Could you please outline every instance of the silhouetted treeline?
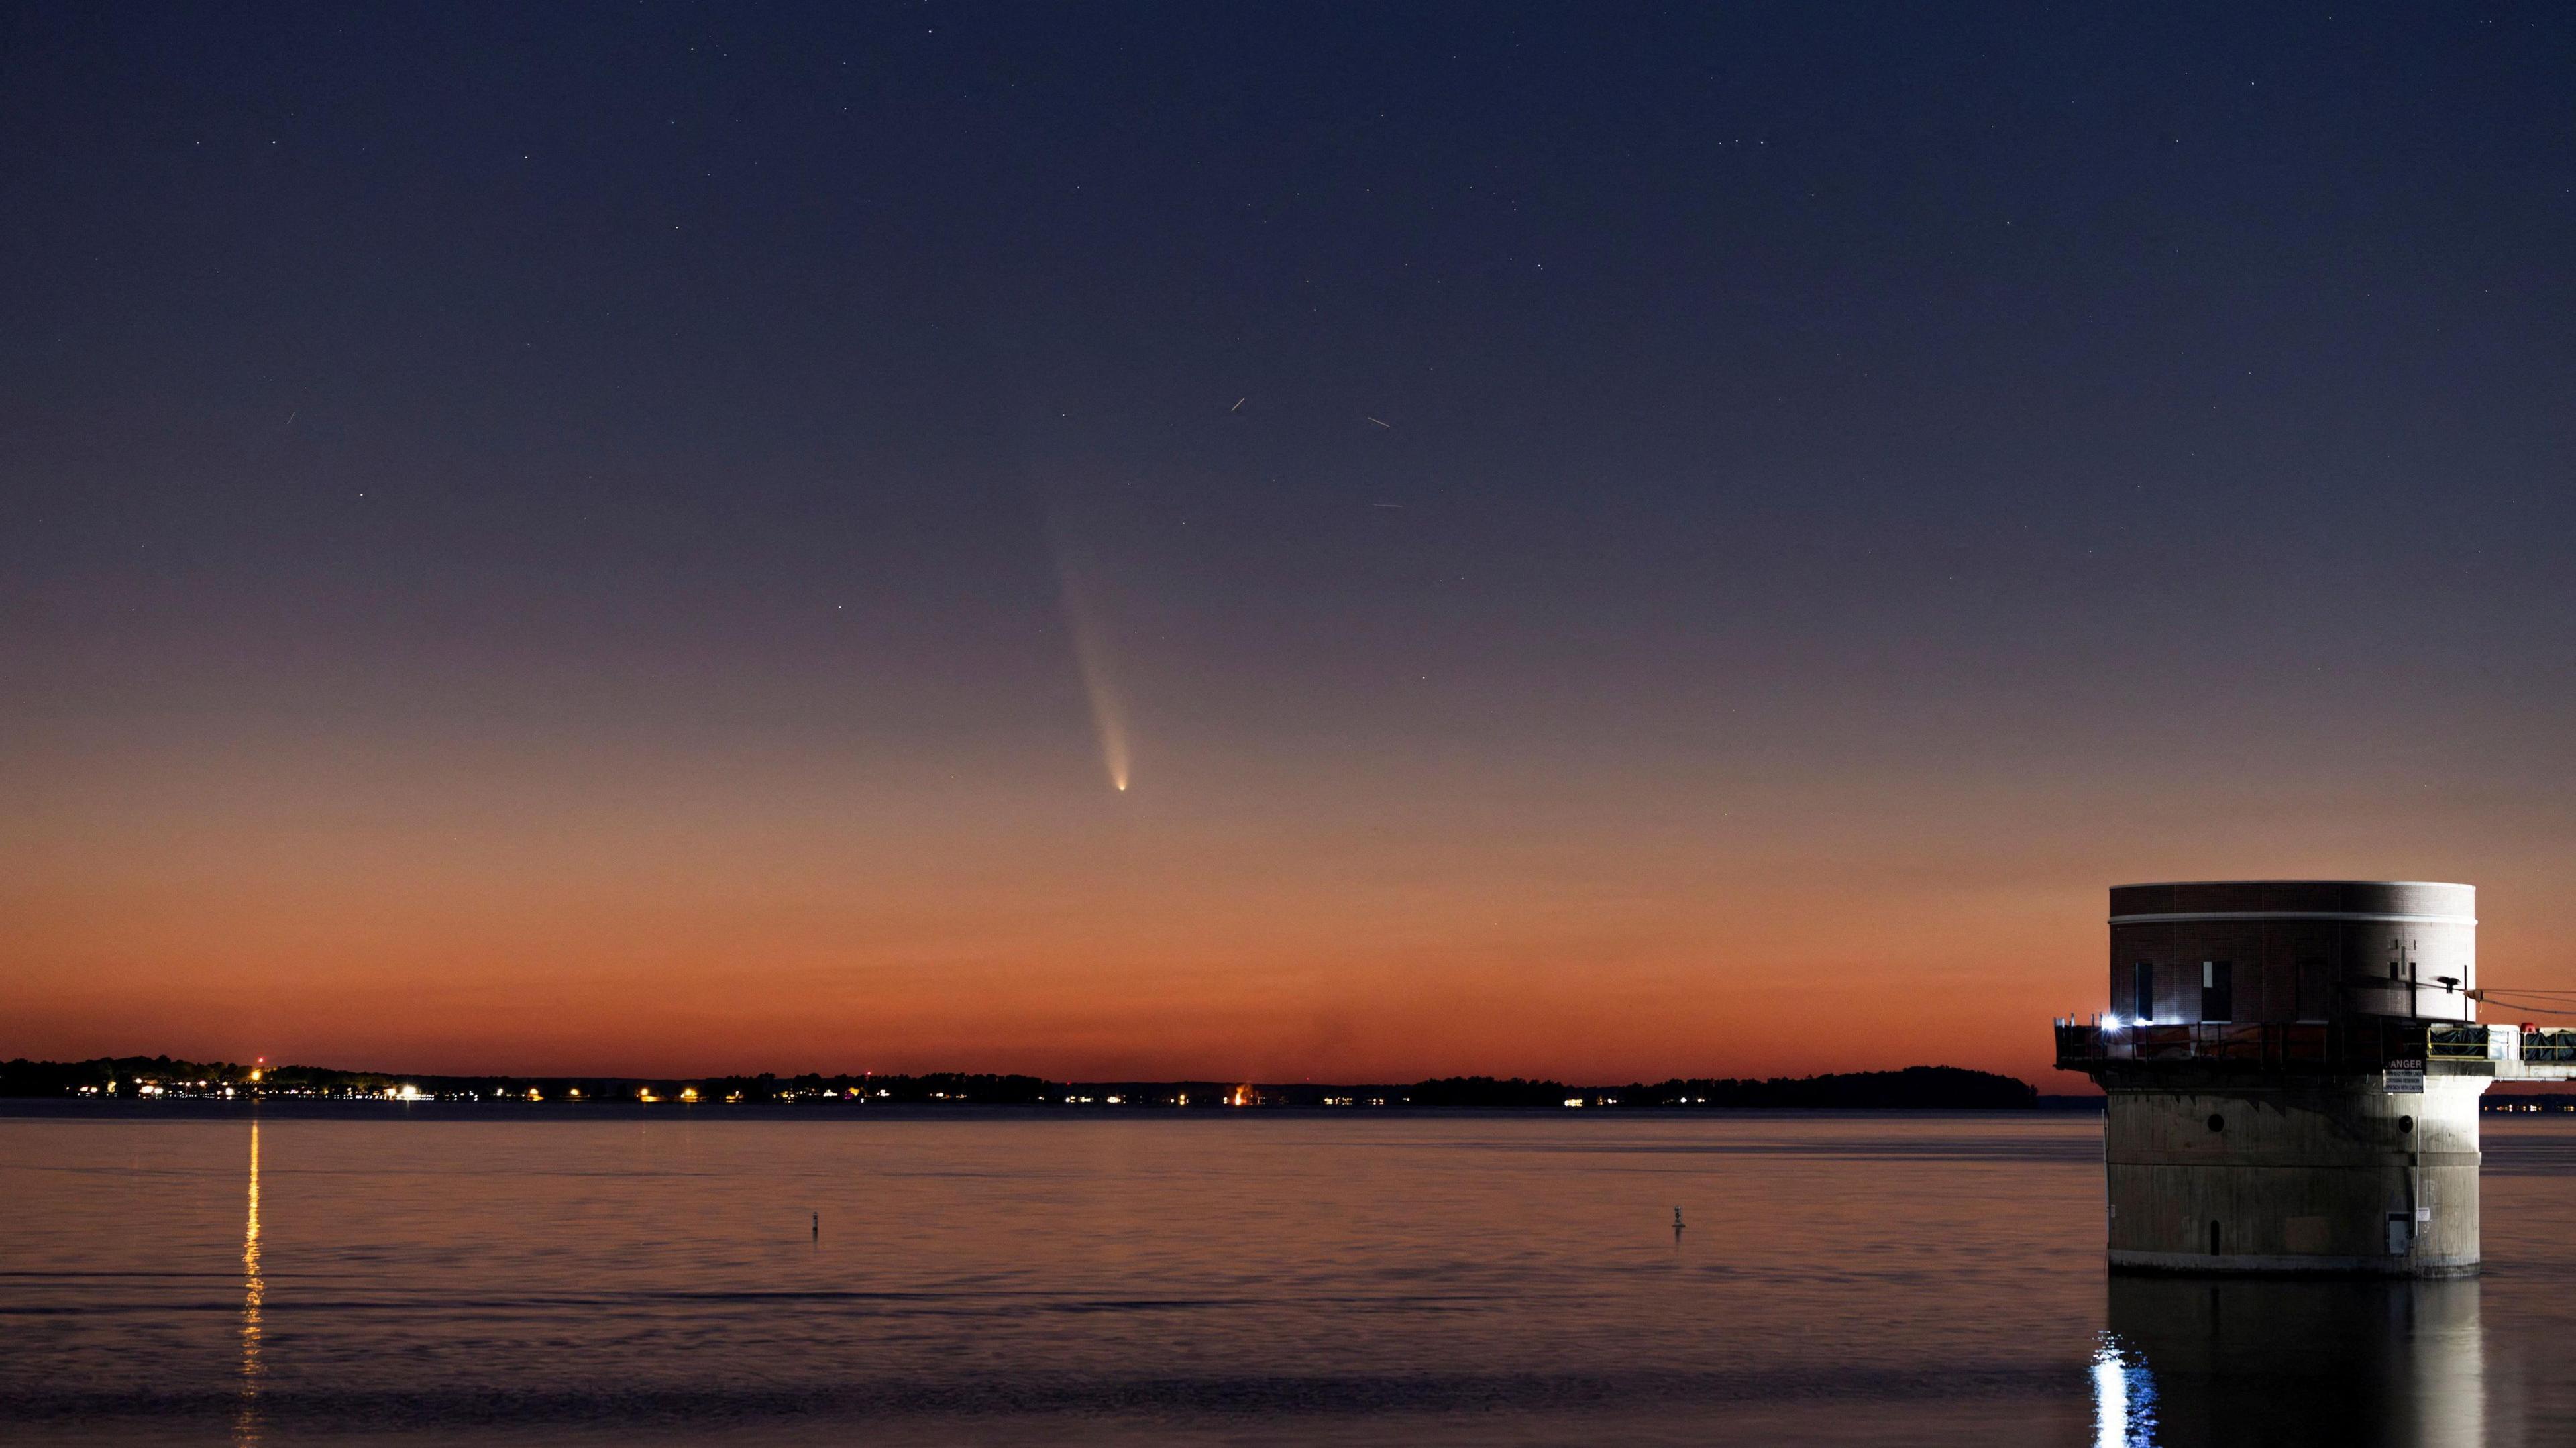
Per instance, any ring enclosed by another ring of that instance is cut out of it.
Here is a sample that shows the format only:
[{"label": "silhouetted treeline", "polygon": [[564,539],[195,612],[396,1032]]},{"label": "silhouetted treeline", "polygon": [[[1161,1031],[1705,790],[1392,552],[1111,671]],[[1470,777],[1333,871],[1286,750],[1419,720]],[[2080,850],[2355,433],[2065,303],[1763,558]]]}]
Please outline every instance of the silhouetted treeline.
[{"label": "silhouetted treeline", "polygon": [[208,1082],[211,1088],[246,1082],[252,1068],[233,1063],[188,1061],[164,1056],[103,1058],[71,1063],[14,1059],[0,1063],[0,1095],[15,1096],[72,1094],[84,1087],[104,1088],[111,1083],[154,1082]]},{"label": "silhouetted treeline", "polygon": [[1744,1079],[1671,1079],[1655,1084],[1633,1083],[1623,1087],[1579,1087],[1553,1081],[1457,1077],[1421,1082],[1408,1089],[1412,1105],[1457,1107],[1522,1108],[1581,1106],[1595,1109],[1676,1106],[1875,1109],[2025,1109],[2037,1104],[2037,1088],[2008,1076],[1944,1066],[1918,1066],[1890,1072],[1837,1073],[1798,1078]]},{"label": "silhouetted treeline", "polygon": [[1410,1104],[1432,1107],[1515,1108],[1557,1107],[1581,1093],[1563,1083],[1549,1080],[1501,1079],[1479,1076],[1428,1079],[1403,1089]]},{"label": "silhouetted treeline", "polygon": [[1843,1073],[1794,1078],[1671,1081],[1648,1090],[1663,1099],[1687,1097],[1695,1104],[1753,1107],[1901,1109],[2021,1109],[2036,1106],[2039,1094],[2034,1086],[2008,1076],[1944,1066],[1916,1066],[1890,1072]]},{"label": "silhouetted treeline", "polygon": [[[784,1078],[766,1072],[756,1076],[709,1077],[695,1083],[703,1098],[765,1101],[859,1097],[870,1100],[908,1104],[947,1102],[1006,1105],[1037,1104],[1059,1099],[1067,1087],[1038,1078],[1013,1074],[971,1073],[933,1073],[921,1075],[823,1075],[812,1072]],[[675,1082],[668,1089],[685,1089]]]},{"label": "silhouetted treeline", "polygon": [[1605,1087],[1518,1078],[1456,1077],[1383,1085],[1263,1085],[1198,1082],[1067,1083],[1014,1074],[934,1073],[919,1075],[807,1074],[670,1078],[401,1075],[292,1065],[259,1069],[239,1064],[154,1057],[102,1058],[74,1063],[13,1060],[0,1064],[0,1096],[266,1096],[541,1102],[973,1104],[1097,1106],[1518,1109],[1724,1107],[1883,1109],[2025,1109],[2038,1103],[2037,1089],[2012,1077],[1948,1067],[1767,1079],[1681,1079]]}]

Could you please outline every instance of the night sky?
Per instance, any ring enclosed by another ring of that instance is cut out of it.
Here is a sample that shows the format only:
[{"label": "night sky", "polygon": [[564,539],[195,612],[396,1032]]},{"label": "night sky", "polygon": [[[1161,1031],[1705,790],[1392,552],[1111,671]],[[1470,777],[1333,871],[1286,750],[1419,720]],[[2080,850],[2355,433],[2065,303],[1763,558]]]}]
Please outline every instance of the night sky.
[{"label": "night sky", "polygon": [[2051,1013],[2100,1009],[2106,885],[2136,879],[2354,875],[2477,883],[2490,983],[2576,987],[2576,493],[2576,11],[2563,6],[678,6],[8,6],[0,51],[0,1056],[151,1052],[427,1070],[999,1069],[1073,1076],[1378,1079],[1470,1072],[1612,1080],[1959,1063],[2080,1090],[2047,1069]]}]

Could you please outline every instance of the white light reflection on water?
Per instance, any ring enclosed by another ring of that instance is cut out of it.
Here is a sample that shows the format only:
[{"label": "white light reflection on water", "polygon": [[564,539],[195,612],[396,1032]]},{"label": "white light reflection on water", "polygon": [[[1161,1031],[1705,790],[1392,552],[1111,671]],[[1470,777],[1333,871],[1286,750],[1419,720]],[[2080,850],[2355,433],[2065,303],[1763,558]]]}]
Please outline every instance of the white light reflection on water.
[{"label": "white light reflection on water", "polygon": [[2156,1391],[2152,1373],[2141,1362],[2133,1366],[2112,1334],[2103,1333],[2092,1361],[2096,1427],[2096,1448],[2155,1448]]},{"label": "white light reflection on water", "polygon": [[260,1235],[259,1124],[255,1118],[250,1126],[246,1224],[243,1237],[242,1260],[244,1296],[239,1334],[240,1350],[240,1398],[233,1431],[234,1442],[247,1448],[259,1441],[257,1394],[263,1370],[260,1358],[264,1288]]}]

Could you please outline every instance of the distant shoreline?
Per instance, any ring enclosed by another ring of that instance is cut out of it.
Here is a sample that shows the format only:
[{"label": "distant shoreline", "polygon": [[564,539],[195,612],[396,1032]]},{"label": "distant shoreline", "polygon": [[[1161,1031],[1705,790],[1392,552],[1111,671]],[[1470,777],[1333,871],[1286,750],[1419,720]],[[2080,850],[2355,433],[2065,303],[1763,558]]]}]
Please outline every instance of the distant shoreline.
[{"label": "distant shoreline", "polygon": [[68,1063],[15,1060],[0,1064],[0,1098],[143,1102],[201,1100],[673,1107],[762,1105],[837,1108],[992,1106],[1157,1110],[1479,1110],[1620,1112],[1703,1109],[1969,1110],[2095,1109],[2093,1097],[2047,1097],[2017,1078],[1941,1065],[1791,1078],[1671,1078],[1661,1082],[1595,1086],[1519,1078],[1449,1077],[1406,1083],[1270,1083],[1214,1081],[1058,1081],[1023,1075],[968,1073],[714,1076],[658,1078],[555,1075],[437,1075],[127,1057]]},{"label": "distant shoreline", "polygon": [[2027,1108],[1819,1107],[1707,1107],[1692,1110],[1585,1112],[1546,1108],[1402,1106],[1360,1111],[1305,1106],[1222,1110],[1087,1107],[1037,1104],[900,1104],[831,1111],[800,1103],[712,1103],[678,1107],[623,1101],[597,1103],[278,1098],[121,1100],[45,1097],[0,1097],[0,1120],[73,1122],[238,1121],[250,1119],[375,1122],[515,1121],[536,1124],[576,1122],[807,1121],[818,1123],[977,1121],[1221,1123],[1227,1121],[1329,1121],[1355,1117],[1386,1122],[1584,1120],[1640,1125],[1650,1121],[1794,1120],[2098,1119],[2103,1097],[2050,1096]]}]

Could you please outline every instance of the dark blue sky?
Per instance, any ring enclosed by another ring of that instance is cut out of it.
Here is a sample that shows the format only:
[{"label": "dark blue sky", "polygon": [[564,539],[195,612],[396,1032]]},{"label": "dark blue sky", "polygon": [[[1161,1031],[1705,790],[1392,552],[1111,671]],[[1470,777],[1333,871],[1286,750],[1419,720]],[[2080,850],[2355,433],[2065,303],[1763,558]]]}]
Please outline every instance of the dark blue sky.
[{"label": "dark blue sky", "polygon": [[[2211,850],[2246,875],[2300,868],[2485,868],[2493,822],[2447,813],[2415,852],[2376,831],[2391,805],[2504,809],[2523,859],[2563,836],[2571,650],[2571,266],[2576,244],[2576,16],[2563,7],[639,6],[8,7],[0,41],[0,741],[43,804],[10,853],[57,856],[111,781],[163,776],[100,836],[178,828],[248,777],[291,795],[317,757],[399,837],[453,778],[576,779],[679,834],[820,793],[847,810],[945,778],[992,791],[989,845],[1090,852],[1100,728],[1242,826],[1369,855],[1398,800],[1467,876],[1480,842],[1638,829],[1665,859],[1955,861],[2129,817],[2078,878]],[[449,823],[459,840],[557,840],[499,804]],[[57,950],[80,956],[85,909],[36,892]],[[725,771],[750,758],[787,780],[729,794]],[[1067,631],[1101,641],[1091,698]]]}]

